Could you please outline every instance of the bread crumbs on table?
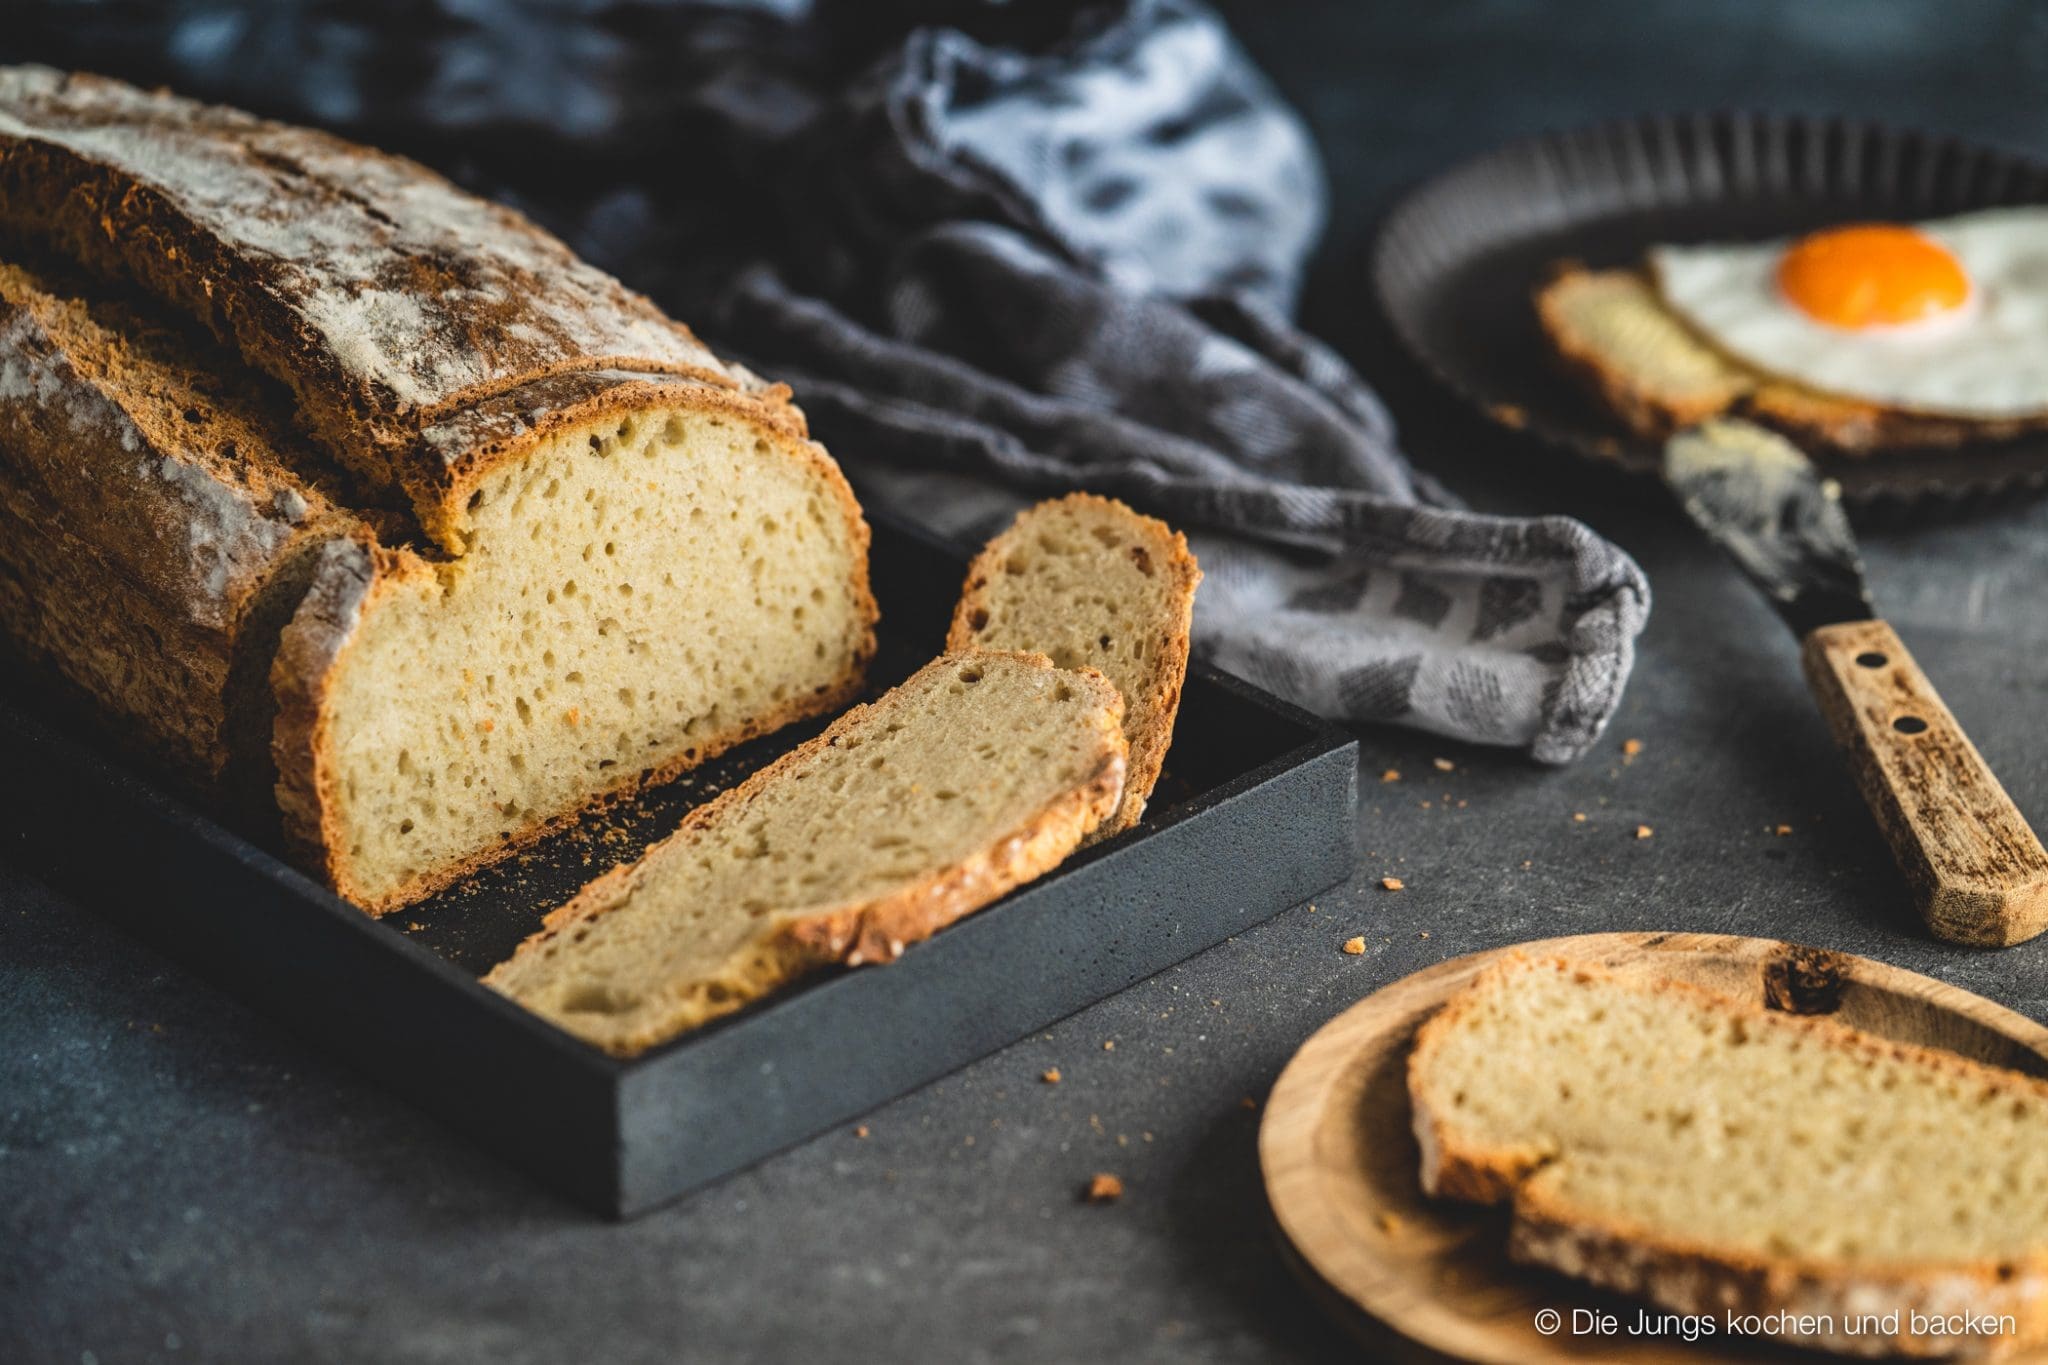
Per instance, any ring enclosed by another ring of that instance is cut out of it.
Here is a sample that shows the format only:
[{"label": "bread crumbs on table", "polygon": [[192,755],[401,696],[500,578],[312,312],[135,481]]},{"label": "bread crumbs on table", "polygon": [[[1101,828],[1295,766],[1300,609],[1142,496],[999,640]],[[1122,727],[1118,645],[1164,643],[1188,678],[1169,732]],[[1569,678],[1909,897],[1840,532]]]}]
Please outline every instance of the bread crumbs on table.
[{"label": "bread crumbs on table", "polygon": [[1121,1198],[1124,1192],[1124,1185],[1119,1177],[1111,1173],[1101,1172],[1093,1176],[1085,1191],[1086,1201],[1093,1203],[1109,1203]]},{"label": "bread crumbs on table", "polygon": [[1791,825],[1782,823],[1775,826],[1773,832],[1778,837],[1785,837],[1793,834],[1793,828]]},{"label": "bread crumbs on table", "polygon": [[1383,771],[1380,778],[1382,783],[1393,783],[1401,780],[1401,775],[1399,771],[1395,769],[1390,768]]},{"label": "bread crumbs on table", "polygon": [[1584,812],[1574,812],[1571,819],[1576,823],[1583,823],[1587,821],[1588,817]]},{"label": "bread crumbs on table", "polygon": [[1646,840],[1652,837],[1654,833],[1653,828],[1646,824],[1640,824],[1635,827],[1634,837],[1639,840]]},{"label": "bread crumbs on table", "polygon": [[1256,1110],[1258,1106],[1258,1102],[1254,1097],[1247,1096],[1241,1098],[1239,1103],[1241,1108],[1245,1110]]},{"label": "bread crumbs on table", "polygon": [[1439,757],[1432,760],[1433,765],[1438,771],[1451,772],[1455,770],[1455,763],[1447,758]]},{"label": "bread crumbs on table", "polygon": [[853,1136],[857,1139],[866,1140],[870,1135],[870,1128],[866,1125],[858,1125],[853,1130]]},{"label": "bread crumbs on table", "polygon": [[1384,890],[1391,892],[1399,891],[1405,889],[1405,883],[1401,878],[1392,876],[1384,876],[1380,883]]},{"label": "bread crumbs on table", "polygon": [[1638,755],[1643,751],[1644,745],[1640,739],[1630,738],[1624,740],[1621,748],[1624,756],[1632,758]]},{"label": "bread crumbs on table", "polygon": [[1045,1069],[1040,1078],[1043,1083],[1050,1085],[1058,1085],[1062,1079],[1061,1071],[1056,1067]]},{"label": "bread crumbs on table", "polygon": [[1105,1040],[1102,1045],[1102,1050],[1107,1051],[1114,1051],[1116,1046],[1115,1040]]},{"label": "bread crumbs on table", "polygon": [[1351,955],[1362,955],[1366,949],[1365,939],[1361,936],[1355,936],[1342,944],[1342,952]]}]

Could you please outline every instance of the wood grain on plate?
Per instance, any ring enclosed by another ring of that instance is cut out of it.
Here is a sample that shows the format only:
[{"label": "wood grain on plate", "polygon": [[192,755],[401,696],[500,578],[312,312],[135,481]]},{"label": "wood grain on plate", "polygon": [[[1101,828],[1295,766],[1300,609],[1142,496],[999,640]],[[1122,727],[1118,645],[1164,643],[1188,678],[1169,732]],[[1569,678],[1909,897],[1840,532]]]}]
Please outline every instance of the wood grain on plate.
[{"label": "wood grain on plate", "polygon": [[[1371,268],[1374,287],[1395,334],[1426,369],[1481,412],[1550,446],[1646,476],[1659,469],[1661,443],[1634,436],[1564,373],[1538,328],[1531,293],[1558,260],[1574,258],[1596,268],[1636,264],[1652,244],[1777,238],[1858,220],[1918,221],[1996,206],[2048,203],[2048,165],[2012,152],[1854,118],[1723,112],[1643,117],[1520,140],[1455,166],[1411,192],[1387,215],[1377,238]],[[1852,503],[1945,503],[2048,485],[2048,432],[2012,440],[1857,458],[1822,453],[1818,461]]]},{"label": "wood grain on plate", "polygon": [[[1354,1005],[1313,1035],[1284,1069],[1269,1100],[1260,1133],[1261,1166],[1271,1207],[1296,1267],[1319,1299],[1361,1339],[1399,1358],[1529,1365],[1568,1360],[1693,1365],[1714,1361],[1813,1361],[1826,1358],[1765,1340],[1630,1334],[1640,1304],[1506,1259],[1507,1211],[1433,1201],[1421,1195],[1405,1073],[1410,1044],[1418,1026],[1483,968],[1507,952],[1556,953],[1601,963],[1617,971],[1667,976],[1795,1012],[1831,1014],[1841,1022],[1899,1041],[1944,1048],[1976,1060],[2048,1076],[2048,1028],[1960,988],[1874,961],[1754,938],[1698,934],[1611,933],[1549,939],[1457,958],[1397,981]],[[1611,1336],[1572,1331],[1575,1310],[1612,1314],[1623,1328]],[[1537,1314],[1546,1308],[1562,1315],[1563,1329],[1548,1337],[1537,1329]],[[2048,1354],[2030,1353],[2003,1360],[2048,1361]]]}]

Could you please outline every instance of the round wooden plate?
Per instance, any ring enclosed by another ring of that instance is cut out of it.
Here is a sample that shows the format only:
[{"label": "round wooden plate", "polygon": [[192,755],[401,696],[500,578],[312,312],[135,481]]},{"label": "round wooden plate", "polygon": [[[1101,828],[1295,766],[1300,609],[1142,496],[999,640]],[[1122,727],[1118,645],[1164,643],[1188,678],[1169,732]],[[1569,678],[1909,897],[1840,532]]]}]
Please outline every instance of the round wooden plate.
[{"label": "round wooden plate", "polygon": [[[1635,1365],[1698,1365],[1712,1361],[1816,1361],[1827,1357],[1754,1339],[1631,1335],[1638,1302],[1602,1293],[1550,1272],[1510,1264],[1505,1254],[1507,1212],[1427,1200],[1421,1191],[1404,1070],[1417,1027],[1479,971],[1506,952],[1561,953],[1624,971],[1665,976],[1804,1013],[1831,1013],[1842,1022],[1898,1041],[1940,1047],[1974,1059],[2048,1077],[2048,1028],[1971,993],[1880,962],[1753,938],[1724,935],[1612,933],[1550,939],[1458,958],[1395,982],[1353,1006],[1313,1035],[1288,1064],[1272,1092],[1260,1131],[1260,1158],[1269,1201],[1295,1266],[1321,1301],[1376,1350],[1413,1358],[1532,1365],[1555,1361],[1625,1361]],[[1573,1330],[1575,1310],[1611,1314],[1622,1326],[1613,1336]],[[1562,1328],[1550,1336],[1537,1330],[1542,1309],[1561,1314]],[[2048,1360],[2048,1353],[2027,1353],[2005,1360]]]}]

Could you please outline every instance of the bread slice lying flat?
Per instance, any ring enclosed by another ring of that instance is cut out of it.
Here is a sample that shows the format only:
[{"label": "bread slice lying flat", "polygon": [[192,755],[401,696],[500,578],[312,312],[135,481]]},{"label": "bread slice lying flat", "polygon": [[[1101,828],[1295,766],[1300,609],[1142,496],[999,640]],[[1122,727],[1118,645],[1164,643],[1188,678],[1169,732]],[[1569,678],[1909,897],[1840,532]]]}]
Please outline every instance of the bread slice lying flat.
[{"label": "bread slice lying flat", "polygon": [[[1834,1330],[1786,1339],[1848,1353],[1944,1354],[1964,1345],[1999,1348],[2048,1336],[2048,1083],[1937,1051],[1897,1044],[1818,1018],[1788,1016],[1671,980],[1637,980],[1571,961],[1515,959],[1486,971],[1422,1027],[1409,1061],[1409,1085],[1427,1193],[1513,1207],[1510,1253],[1611,1289],[1643,1295],[1676,1313],[1827,1314]],[[1967,1339],[1915,1329],[1911,1314],[2002,1316],[2008,1330]],[[1857,1315],[1898,1310],[1896,1335],[1843,1330]]]},{"label": "bread slice lying flat", "polygon": [[1769,376],[1717,351],[1663,303],[1647,273],[1629,269],[1593,271],[1565,263],[1536,294],[1539,323],[1553,349],[1626,427],[1655,440],[1681,428],[1723,413],[1747,415],[1788,434],[1809,448],[1855,454],[2010,438],[2040,423],[1980,422],[1929,416],[1832,396]]},{"label": "bread slice lying flat", "polygon": [[742,1006],[822,965],[890,962],[906,947],[1055,866],[1118,804],[1126,764],[1119,696],[1100,673],[1057,669],[1044,656],[974,653],[942,656],[877,701],[846,713],[824,733],[691,814],[678,832],[634,863],[592,882],[484,982],[606,1051],[627,1056]]},{"label": "bread slice lying flat", "polygon": [[1110,678],[1124,698],[1129,764],[1122,805],[1094,836],[1107,837],[1139,822],[1171,741],[1188,659],[1193,600],[1202,575],[1183,535],[1113,499],[1079,493],[1028,508],[973,561],[950,630],[947,648],[1014,650],[1044,653],[1060,667],[1092,667]]}]

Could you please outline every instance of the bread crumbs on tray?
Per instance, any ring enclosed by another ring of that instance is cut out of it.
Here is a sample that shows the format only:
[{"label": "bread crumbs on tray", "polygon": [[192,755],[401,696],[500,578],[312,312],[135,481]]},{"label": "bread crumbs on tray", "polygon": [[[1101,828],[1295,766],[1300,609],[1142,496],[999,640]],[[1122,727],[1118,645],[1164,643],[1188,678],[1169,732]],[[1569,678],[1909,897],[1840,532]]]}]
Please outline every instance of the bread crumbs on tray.
[{"label": "bread crumbs on tray", "polygon": [[1777,837],[1785,837],[1790,836],[1793,832],[1793,827],[1789,824],[1780,823],[1774,827],[1773,832]]},{"label": "bread crumbs on tray", "polygon": [[1124,1185],[1120,1178],[1112,1173],[1101,1172],[1094,1175],[1086,1188],[1085,1195],[1086,1200],[1091,1203],[1109,1203],[1120,1199],[1124,1193]]},{"label": "bread crumbs on tray", "polygon": [[1571,819],[1576,823],[1583,823],[1587,821],[1588,817],[1584,812],[1574,812]]},{"label": "bread crumbs on tray", "polygon": [[1383,771],[1380,778],[1382,783],[1393,783],[1401,780],[1401,773],[1396,769],[1390,768]]},{"label": "bread crumbs on tray", "polygon": [[1116,1046],[1115,1040],[1105,1040],[1102,1045],[1102,1050],[1107,1051],[1114,1051]]},{"label": "bread crumbs on tray", "polygon": [[1351,955],[1362,955],[1366,949],[1365,939],[1361,936],[1355,936],[1342,944],[1342,952]]},{"label": "bread crumbs on tray", "polygon": [[1043,1083],[1050,1085],[1058,1085],[1062,1079],[1061,1071],[1056,1067],[1045,1069],[1040,1078]]},{"label": "bread crumbs on tray", "polygon": [[1439,772],[1451,772],[1455,770],[1455,764],[1451,759],[1439,757],[1432,760],[1433,765]]},{"label": "bread crumbs on tray", "polygon": [[1401,878],[1392,876],[1384,876],[1380,883],[1384,890],[1394,892],[1405,889],[1405,883]]},{"label": "bread crumbs on tray", "polygon": [[853,1130],[853,1136],[857,1139],[866,1140],[870,1135],[870,1128],[866,1125],[858,1125]]},{"label": "bread crumbs on tray", "polygon": [[1642,740],[1635,738],[1629,738],[1624,740],[1621,747],[1624,757],[1631,758],[1639,755],[1643,750],[1644,746]]},{"label": "bread crumbs on tray", "polygon": [[1647,840],[1654,836],[1654,829],[1648,824],[1638,824],[1635,828],[1634,837],[1639,840]]}]

